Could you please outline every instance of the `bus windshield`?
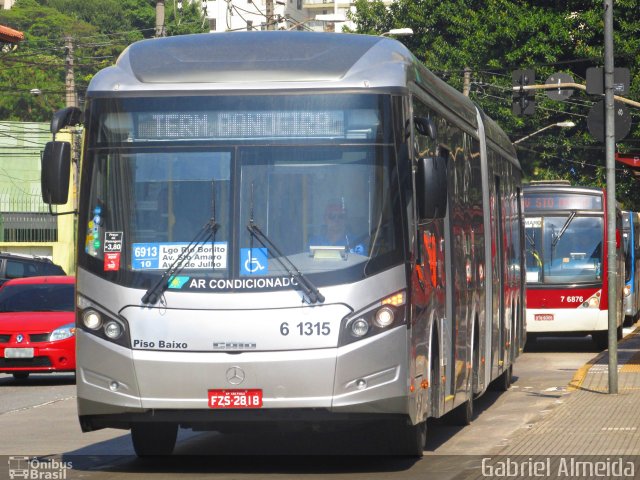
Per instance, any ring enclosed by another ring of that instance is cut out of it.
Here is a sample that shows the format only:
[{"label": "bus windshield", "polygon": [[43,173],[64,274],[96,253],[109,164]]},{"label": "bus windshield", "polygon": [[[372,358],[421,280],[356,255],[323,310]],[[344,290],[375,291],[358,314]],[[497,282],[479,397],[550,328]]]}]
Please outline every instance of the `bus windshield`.
[{"label": "bus windshield", "polygon": [[575,215],[575,212],[569,212],[565,215],[542,217],[527,217],[525,227],[527,280],[528,284],[553,284],[596,283],[602,281],[602,257],[603,221],[601,217]]},{"label": "bus windshield", "polygon": [[[287,263],[279,259],[283,256],[319,285],[356,280],[401,261],[400,216],[393,211],[399,208],[393,150],[388,130],[389,96],[344,94],[261,97],[204,97],[93,100],[81,204],[86,206],[84,247],[78,262],[97,273],[118,269],[118,281],[138,285],[140,279],[162,275],[191,243],[191,251],[181,263],[181,274],[171,280],[176,290],[196,277],[201,284],[218,290],[287,286]],[[270,247],[247,228],[256,225],[276,248]],[[208,235],[198,237],[208,222],[217,224]],[[268,282],[259,279],[283,279]]]}]

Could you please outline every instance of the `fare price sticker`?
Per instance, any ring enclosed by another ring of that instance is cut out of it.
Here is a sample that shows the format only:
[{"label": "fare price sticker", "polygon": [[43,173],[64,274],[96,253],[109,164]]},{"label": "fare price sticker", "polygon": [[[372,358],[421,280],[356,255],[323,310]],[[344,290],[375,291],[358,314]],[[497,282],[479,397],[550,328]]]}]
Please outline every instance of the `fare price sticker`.
[{"label": "fare price sticker", "polygon": [[104,252],[122,252],[123,232],[105,232],[104,243]]}]

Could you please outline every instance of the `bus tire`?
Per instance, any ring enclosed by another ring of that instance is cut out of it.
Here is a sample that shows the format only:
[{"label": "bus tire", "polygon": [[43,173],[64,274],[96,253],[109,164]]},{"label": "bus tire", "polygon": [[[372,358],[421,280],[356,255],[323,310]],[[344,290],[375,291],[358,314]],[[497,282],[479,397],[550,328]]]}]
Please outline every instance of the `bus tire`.
[{"label": "bus tire", "polygon": [[473,394],[471,393],[469,398],[465,402],[458,406],[450,412],[447,416],[447,424],[455,426],[466,426],[470,424],[473,419],[474,415],[474,405]]},{"label": "bus tire", "polygon": [[400,424],[399,440],[400,438],[401,454],[412,457],[423,457],[427,434],[427,421],[422,421],[415,425]]},{"label": "bus tire", "polygon": [[28,372],[14,372],[12,375],[15,380],[25,380],[29,377],[30,373]]},{"label": "bus tire", "polygon": [[593,340],[596,346],[600,350],[606,350],[608,347],[608,330],[602,331],[596,331],[591,334]]},{"label": "bus tire", "polygon": [[[447,423],[456,426],[466,426],[470,424],[474,417],[474,403],[475,393],[474,389],[477,385],[476,377],[478,373],[479,359],[479,350],[477,337],[476,339],[475,337],[473,351],[472,360],[471,378],[469,384],[469,396],[466,401],[451,411],[447,416]],[[476,326],[476,333],[477,331],[477,324]]]},{"label": "bus tire", "polygon": [[502,374],[494,381],[495,388],[492,389],[494,390],[503,392],[508,391],[512,383],[512,379],[513,365],[511,364],[508,368],[504,370]]},{"label": "bus tire", "polygon": [[131,426],[131,435],[133,446],[137,457],[162,456],[171,455],[174,449],[177,437],[178,425],[169,423],[138,423]]}]

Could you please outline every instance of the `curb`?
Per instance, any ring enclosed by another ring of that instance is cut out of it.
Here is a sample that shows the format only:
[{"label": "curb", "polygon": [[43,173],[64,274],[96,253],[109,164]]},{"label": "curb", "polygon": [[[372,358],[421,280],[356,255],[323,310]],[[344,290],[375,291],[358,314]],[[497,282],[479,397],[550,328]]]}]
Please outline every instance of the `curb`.
[{"label": "curb", "polygon": [[[604,357],[608,355],[608,349],[601,352],[580,368],[576,372],[568,385],[567,391],[573,391],[581,389],[583,383],[591,367]],[[640,334],[640,326],[630,333],[619,341],[617,345],[620,345],[630,341]]]}]

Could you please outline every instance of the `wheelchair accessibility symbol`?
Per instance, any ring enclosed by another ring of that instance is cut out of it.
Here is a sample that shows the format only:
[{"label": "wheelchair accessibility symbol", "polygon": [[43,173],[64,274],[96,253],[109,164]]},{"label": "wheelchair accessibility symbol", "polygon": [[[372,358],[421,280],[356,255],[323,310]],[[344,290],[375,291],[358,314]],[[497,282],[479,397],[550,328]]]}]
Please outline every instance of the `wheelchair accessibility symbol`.
[{"label": "wheelchair accessibility symbol", "polygon": [[241,248],[241,275],[266,275],[268,272],[267,248]]}]

